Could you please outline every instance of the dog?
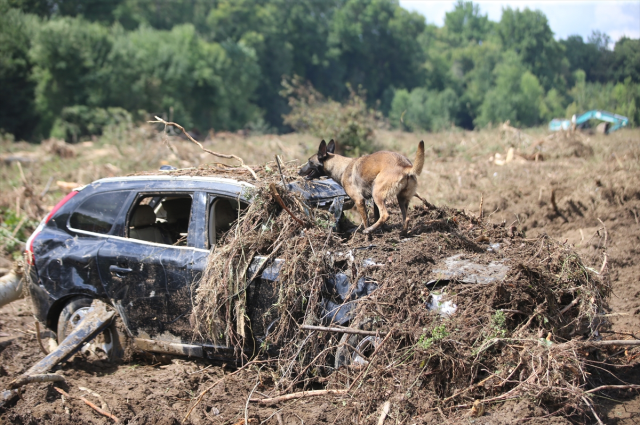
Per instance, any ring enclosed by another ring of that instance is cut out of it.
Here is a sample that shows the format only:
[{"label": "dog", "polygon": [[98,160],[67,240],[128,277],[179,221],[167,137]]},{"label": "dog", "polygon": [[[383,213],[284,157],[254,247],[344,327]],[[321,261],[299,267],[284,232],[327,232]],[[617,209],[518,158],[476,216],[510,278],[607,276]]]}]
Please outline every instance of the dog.
[{"label": "dog", "polygon": [[[364,234],[368,234],[375,230],[388,220],[389,214],[385,206],[385,201],[395,196],[401,209],[403,220],[402,235],[407,233],[409,219],[407,213],[410,200],[415,195],[418,183],[416,178],[421,174],[424,163],[424,141],[419,142],[414,165],[404,156],[394,152],[382,151],[354,159],[335,154],[335,143],[333,139],[327,144],[323,139],[319,146],[318,153],[312,156],[300,170],[298,174],[308,180],[316,179],[322,176],[327,176],[340,183],[349,197],[353,200],[365,226]],[[365,199],[374,199],[374,217],[375,223],[369,227],[368,217],[365,203]]]}]

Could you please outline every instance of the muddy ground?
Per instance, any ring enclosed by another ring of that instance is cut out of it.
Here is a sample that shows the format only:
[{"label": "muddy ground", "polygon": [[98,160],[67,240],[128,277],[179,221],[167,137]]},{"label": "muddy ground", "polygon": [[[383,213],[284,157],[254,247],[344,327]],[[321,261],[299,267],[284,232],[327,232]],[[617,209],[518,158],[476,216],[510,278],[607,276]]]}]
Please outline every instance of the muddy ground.
[{"label": "muddy ground", "polygon": [[[640,332],[640,263],[637,259],[640,241],[640,130],[622,130],[610,136],[595,135],[549,136],[545,133],[494,132],[488,135],[471,132],[453,132],[442,135],[423,135],[429,150],[418,192],[437,205],[444,204],[478,214],[481,196],[485,216],[497,223],[515,224],[530,238],[545,233],[558,240],[573,244],[588,265],[600,271],[606,249],[613,293],[609,303],[609,318],[617,339],[638,337]],[[79,387],[87,388],[101,395],[111,412],[124,424],[179,424],[200,393],[234,369],[229,366],[185,359],[136,355],[129,363],[114,366],[89,356],[78,356],[59,368],[67,383],[58,386],[71,394],[71,399],[63,398],[48,384],[33,384],[26,387],[19,402],[0,413],[1,423],[109,423],[113,421],[91,409],[77,397],[83,396],[100,406],[102,401]],[[190,414],[187,423],[241,424],[247,415],[251,424],[345,423],[346,412],[361,400],[331,396],[289,401],[269,408],[246,403],[249,394],[264,396],[275,393],[268,380],[256,382],[254,372],[239,373],[213,388]],[[21,300],[0,309],[0,389],[42,357],[36,341],[34,324],[28,300]],[[507,424],[519,421],[544,424],[595,421],[592,416],[554,417],[533,402],[521,400],[489,405],[483,417],[470,419],[467,412],[434,412],[421,418],[418,423],[446,423]],[[600,393],[595,399],[598,416],[607,424],[634,424],[640,422],[640,396],[636,390]],[[618,365],[615,374],[597,370],[609,384],[640,383],[640,350],[636,348],[615,353]],[[417,135],[391,133],[380,136],[379,144],[412,156]],[[298,142],[284,138],[286,148],[295,151]],[[359,423],[377,423],[377,417],[365,417]],[[601,233],[607,231],[607,247],[602,245]],[[516,154],[507,162],[509,146]],[[385,423],[396,423],[392,415]]]}]

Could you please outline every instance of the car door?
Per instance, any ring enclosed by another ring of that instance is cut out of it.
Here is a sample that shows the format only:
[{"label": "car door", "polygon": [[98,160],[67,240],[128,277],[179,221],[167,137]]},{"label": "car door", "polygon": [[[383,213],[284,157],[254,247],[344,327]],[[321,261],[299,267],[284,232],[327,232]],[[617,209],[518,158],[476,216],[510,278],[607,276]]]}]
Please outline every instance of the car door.
[{"label": "car door", "polygon": [[[227,191],[210,190],[210,191],[196,193],[198,207],[197,219],[194,224],[195,232],[194,239],[199,248],[206,248],[195,250],[191,270],[194,282],[198,283],[205,271],[210,252],[223,244],[223,235],[234,228],[238,218],[248,206],[247,200],[239,196],[239,192],[235,193]],[[199,340],[195,335],[194,339],[204,343],[210,343],[210,341]]]},{"label": "car door", "polygon": [[[46,323],[48,312],[54,301],[68,299],[81,295],[92,297],[105,297],[97,265],[97,255],[100,247],[104,242],[117,228],[118,216],[124,208],[131,192],[120,190],[116,191],[96,192],[90,188],[77,193],[77,197],[54,213],[49,221],[42,228],[33,244],[38,279],[36,285],[28,285],[39,320]],[[75,196],[73,191],[66,199]]]},{"label": "car door", "polygon": [[[200,202],[194,202],[195,192],[156,192],[152,193],[139,193],[128,214],[125,234],[108,238],[100,248],[98,256],[99,269],[105,289],[133,337],[171,342],[190,341],[193,333],[189,321],[191,310],[191,296],[193,277],[192,267],[195,251],[206,251],[198,246],[195,224]],[[154,215],[145,226],[135,226],[139,222],[137,213],[139,209],[152,210]]]}]

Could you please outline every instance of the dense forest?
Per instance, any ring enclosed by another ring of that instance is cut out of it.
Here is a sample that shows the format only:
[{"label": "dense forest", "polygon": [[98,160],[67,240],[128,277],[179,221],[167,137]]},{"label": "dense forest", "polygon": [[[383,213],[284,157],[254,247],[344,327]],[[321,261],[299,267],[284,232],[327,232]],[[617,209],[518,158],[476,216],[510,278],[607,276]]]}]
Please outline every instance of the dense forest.
[{"label": "dense forest", "polygon": [[606,34],[595,32],[585,41],[579,35],[556,41],[543,12],[505,8],[499,22],[490,21],[473,3],[460,1],[446,16],[444,27],[427,24],[423,15],[405,10],[394,0],[0,0],[0,130],[17,138],[35,142],[54,135],[72,141],[99,132],[107,124],[148,118],[149,114],[163,114],[199,132],[246,129],[262,132],[283,132],[292,129],[282,117],[290,112],[291,103],[283,94],[283,79],[297,77],[329,101],[348,102],[355,92],[366,96],[366,105],[399,129],[435,131],[453,126],[470,129],[508,120],[516,126],[544,125],[548,120],[595,108],[606,109],[629,117],[631,125],[640,125],[640,40],[623,38],[614,44]]}]

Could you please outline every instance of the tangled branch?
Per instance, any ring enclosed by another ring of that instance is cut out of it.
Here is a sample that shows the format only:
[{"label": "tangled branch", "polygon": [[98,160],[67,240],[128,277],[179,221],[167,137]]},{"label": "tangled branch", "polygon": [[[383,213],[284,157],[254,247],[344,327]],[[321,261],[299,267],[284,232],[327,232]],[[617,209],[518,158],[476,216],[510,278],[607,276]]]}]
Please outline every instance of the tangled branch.
[{"label": "tangled branch", "polygon": [[176,123],[172,122],[168,122],[161,118],[157,116],[155,116],[156,121],[149,121],[149,123],[161,123],[165,125],[165,131],[167,125],[175,127],[182,131],[185,136],[191,141],[199,146],[203,151],[208,153],[214,156],[227,159],[234,159],[238,161],[242,167],[249,171],[256,181],[259,179],[254,170],[245,164],[242,158],[232,154],[224,154],[215,152],[205,148],[201,143],[197,141],[190,135],[186,131],[182,126]]}]

